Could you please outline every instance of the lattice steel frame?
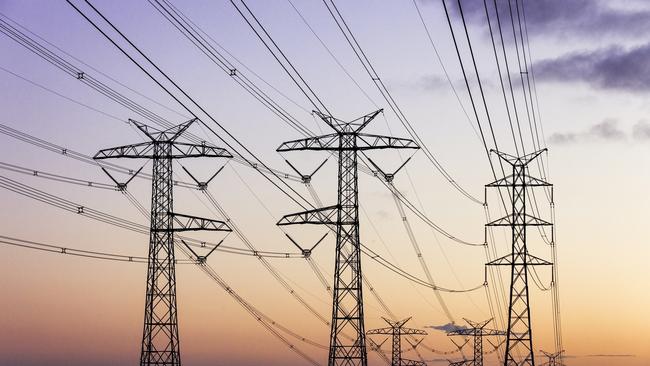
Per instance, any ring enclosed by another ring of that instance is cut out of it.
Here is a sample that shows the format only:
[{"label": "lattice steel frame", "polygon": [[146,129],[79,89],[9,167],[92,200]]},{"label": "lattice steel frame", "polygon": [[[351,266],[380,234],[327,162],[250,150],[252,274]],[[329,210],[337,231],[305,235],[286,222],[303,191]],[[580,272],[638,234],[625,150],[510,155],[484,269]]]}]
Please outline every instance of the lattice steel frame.
[{"label": "lattice steel frame", "polygon": [[194,157],[232,157],[226,150],[202,144],[193,144],[181,143],[174,141],[197,119],[193,119],[182,124],[163,131],[157,130],[133,120],[129,121],[150,139],[148,142],[101,150],[93,158],[99,160],[111,158],[141,158],[153,160],[150,230],[144,324],[140,362],[140,366],[159,365],[181,365],[177,312],[174,242],[174,232],[203,230],[214,231],[231,231],[227,224],[220,221],[173,213],[173,175],[172,163],[174,159]]},{"label": "lattice steel frame", "polygon": [[[333,303],[328,366],[367,366],[367,354],[364,323],[362,287],[361,255],[359,233],[358,194],[358,152],[373,149],[415,149],[419,148],[413,140],[361,133],[359,132],[383,110],[379,110],[347,123],[319,112],[314,112],[336,133],[285,142],[276,150],[280,152],[302,150],[314,150],[335,151],[338,155],[338,201],[336,205],[284,216],[277,225],[304,224],[318,224],[335,225],[337,235],[336,242]],[[336,216],[336,221],[331,220]]]},{"label": "lattice steel frame", "polygon": [[493,150],[498,157],[512,166],[512,175],[505,177],[487,185],[486,188],[503,187],[509,189],[511,202],[511,214],[491,222],[486,226],[511,226],[512,252],[487,264],[499,266],[509,266],[511,270],[510,293],[507,335],[504,362],[504,366],[535,366],[532,338],[528,282],[528,267],[534,265],[552,265],[552,263],[534,256],[528,253],[526,231],[528,226],[553,226],[548,222],[528,214],[526,209],[527,201],[527,189],[537,187],[548,187],[552,191],[552,185],[542,180],[527,175],[527,165],[547,149],[544,149],[521,157],[517,157]]},{"label": "lattice steel frame", "polygon": [[541,350],[540,350],[547,358],[547,362],[542,365],[543,366],[564,366],[564,363],[561,362],[561,358],[563,353],[564,353],[564,350],[555,353],[551,353]]},{"label": "lattice steel frame", "polygon": [[382,319],[388,323],[389,327],[370,330],[365,334],[370,335],[377,335],[381,334],[390,335],[392,338],[392,351],[391,366],[426,366],[426,362],[404,359],[402,358],[401,337],[405,335],[427,335],[428,333],[422,330],[405,327],[405,324],[412,318],[410,317],[400,321],[392,321],[382,317]]},{"label": "lattice steel frame", "polygon": [[484,354],[483,349],[483,338],[490,336],[504,336],[508,334],[504,331],[484,328],[491,322],[492,319],[481,322],[474,322],[468,319],[463,319],[469,324],[471,328],[460,328],[447,333],[448,336],[469,336],[473,337],[473,360],[466,360],[455,362],[450,362],[450,366],[483,366],[483,358]]}]

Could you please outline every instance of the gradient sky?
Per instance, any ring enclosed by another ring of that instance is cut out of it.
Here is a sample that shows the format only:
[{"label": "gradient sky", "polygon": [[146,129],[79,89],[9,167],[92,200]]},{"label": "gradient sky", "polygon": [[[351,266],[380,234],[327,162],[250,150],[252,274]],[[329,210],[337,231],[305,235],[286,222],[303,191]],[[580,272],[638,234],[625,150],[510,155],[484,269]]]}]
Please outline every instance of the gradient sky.
[{"label": "gradient sky", "polygon": [[[554,183],[564,342],[568,365],[650,365],[650,304],[648,231],[650,142],[649,96],[650,7],[646,1],[525,0],[542,123],[548,148],[549,180]],[[0,365],[108,365],[136,363],[139,355],[146,269],[143,264],[107,262],[0,246]],[[337,5],[376,69],[430,149],[460,185],[476,197],[483,197],[483,186],[493,180],[480,140],[455,99],[411,1],[362,1],[337,1]],[[286,170],[285,157],[302,169],[311,170],[326,157],[317,153],[276,154],[280,142],[301,137],[253,99],[187,41],[145,1],[96,1],[95,5],[236,136],[271,166]],[[353,119],[386,105],[320,0],[291,0],[369,98],[365,97],[320,44],[286,0],[252,1],[247,3],[314,90],[340,119]],[[177,266],[181,352],[186,365],[303,365],[308,364],[266,331],[224,291],[191,264]],[[87,72],[172,121],[186,121],[187,113],[123,56],[65,2],[0,0],[0,12],[86,63],[171,109],[165,109],[85,67]],[[140,135],[126,124],[81,106],[0,70],[0,123],[91,156],[101,148],[142,141]],[[7,190],[0,190],[2,235],[69,247],[146,256],[147,238],[36,202]],[[312,130],[328,129],[309,114],[310,105],[228,1],[172,1],[227,50],[298,106],[253,77],[256,83]],[[213,195],[259,249],[294,253],[294,248],[274,225],[280,216],[300,209],[254,171],[231,162],[210,186]],[[242,297],[291,330],[326,345],[330,330],[292,298],[253,257],[216,252],[209,262]],[[394,184],[415,202],[419,201],[430,218],[457,237],[481,243],[485,218],[482,207],[456,192],[420,153],[409,162],[407,175],[398,175]],[[390,193],[376,179],[360,175],[361,240],[372,249],[417,276],[423,276]],[[0,67],[125,121],[138,116],[73,79],[2,34]],[[438,285],[450,288],[470,288],[483,283],[484,250],[463,246],[436,234],[410,213],[408,217]],[[410,327],[442,326],[449,323],[431,291],[396,276],[365,257],[363,271],[397,317],[413,316]],[[481,1],[463,0],[467,20],[500,149],[513,150]],[[4,136],[0,136],[1,162],[94,181],[110,182],[99,169]],[[58,183],[2,170],[0,174],[84,205],[145,224],[145,220],[120,193]],[[418,2],[437,48],[466,109],[470,106],[440,0]],[[321,314],[330,314],[331,300],[303,259],[269,259],[289,283]],[[553,348],[550,294],[531,285],[535,350]],[[443,294],[456,319],[484,320],[490,317],[484,291],[463,294]],[[175,191],[175,211],[210,217],[219,216],[197,192],[180,188]],[[331,160],[314,178],[314,186],[325,205],[336,202],[336,166]],[[406,137],[407,132],[387,109],[366,131]],[[331,281],[334,243],[330,236],[312,256]],[[366,329],[382,327],[384,312],[366,288]],[[209,177],[223,162],[187,161],[186,165],[196,176]],[[299,242],[313,243],[326,231],[321,227],[290,228]],[[148,209],[150,188],[145,180],[135,180],[128,188]],[[426,343],[442,350],[453,349],[445,334],[430,327]],[[534,236],[529,249],[539,257],[550,258],[550,248]],[[388,171],[399,165],[399,156],[394,152],[376,155]],[[296,341],[304,352],[324,363],[327,352]],[[506,234],[497,231],[495,247],[500,256],[509,252]],[[444,361],[446,357],[423,351],[426,359]],[[233,234],[225,241],[231,246],[244,247]],[[212,140],[196,125],[191,132]],[[492,195],[493,217],[501,214]],[[456,7],[451,8],[454,24],[459,26]],[[177,164],[177,178],[189,181]],[[138,169],[139,161],[118,163]],[[543,269],[540,274],[547,285],[551,277]],[[548,205],[542,205],[542,215],[548,218]],[[307,197],[304,186],[291,183]],[[215,242],[221,238],[197,235]],[[371,354],[372,365],[381,362]],[[489,365],[497,364],[493,353]]]}]

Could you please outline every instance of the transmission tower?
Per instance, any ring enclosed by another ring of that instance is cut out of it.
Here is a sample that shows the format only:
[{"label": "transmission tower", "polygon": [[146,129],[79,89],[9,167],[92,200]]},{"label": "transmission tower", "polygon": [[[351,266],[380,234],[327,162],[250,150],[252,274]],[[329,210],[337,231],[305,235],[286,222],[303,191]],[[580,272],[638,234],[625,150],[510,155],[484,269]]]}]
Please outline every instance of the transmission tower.
[{"label": "transmission tower", "polygon": [[402,357],[401,342],[401,337],[405,335],[427,335],[426,331],[404,327],[411,317],[400,321],[391,321],[385,318],[381,318],[389,324],[389,327],[370,330],[365,334],[372,335],[384,334],[392,336],[392,353],[391,366],[426,366],[426,362],[403,359]]},{"label": "transmission tower", "polygon": [[[173,192],[172,163],[173,159],[204,157],[232,157],[226,150],[204,144],[190,144],[175,141],[197,120],[193,119],[182,124],[162,131],[154,129],[136,121],[129,120],[151,141],[101,150],[93,158],[99,160],[113,158],[149,159],[153,160],[149,250],[143,338],[141,350],[140,365],[181,365],[177,315],[174,240],[174,232],[203,230],[214,231],[230,231],[228,225],[221,221],[173,213]],[[204,262],[206,256],[197,257],[197,261]]]},{"label": "transmission tower", "polygon": [[471,328],[459,328],[447,333],[448,336],[468,336],[473,337],[473,360],[466,360],[455,362],[450,362],[450,366],[483,366],[483,337],[494,336],[505,336],[507,332],[498,330],[488,329],[485,328],[492,319],[481,322],[474,322],[467,319],[463,319],[468,323]]},{"label": "transmission tower", "polygon": [[545,149],[519,157],[492,150],[497,156],[512,167],[512,174],[487,185],[486,188],[506,188],[510,194],[511,213],[500,219],[487,223],[486,226],[511,227],[512,253],[492,261],[486,265],[501,266],[510,266],[511,273],[509,310],[504,366],[535,365],[532,341],[528,280],[528,267],[536,265],[552,265],[552,263],[529,254],[527,247],[527,226],[551,226],[552,224],[527,213],[527,189],[538,187],[546,187],[552,190],[552,185],[540,179],[527,175],[528,164],[547,149]]},{"label": "transmission tower", "polygon": [[281,152],[301,150],[335,151],[338,155],[338,200],[336,205],[324,207],[284,216],[279,220],[278,225],[304,224],[322,224],[335,226],[337,235],[335,257],[333,305],[328,366],[367,366],[367,353],[365,335],[362,288],[361,253],[359,234],[358,193],[358,152],[374,149],[404,148],[417,149],[418,147],[412,140],[378,135],[366,134],[360,132],[383,110],[379,110],[349,122],[347,122],[314,111],[335,132],[330,134],[285,142],[276,151]]},{"label": "transmission tower", "polygon": [[564,363],[561,362],[561,357],[564,352],[564,350],[555,353],[551,353],[541,350],[540,350],[547,358],[547,362],[542,365],[545,366],[564,366]]}]

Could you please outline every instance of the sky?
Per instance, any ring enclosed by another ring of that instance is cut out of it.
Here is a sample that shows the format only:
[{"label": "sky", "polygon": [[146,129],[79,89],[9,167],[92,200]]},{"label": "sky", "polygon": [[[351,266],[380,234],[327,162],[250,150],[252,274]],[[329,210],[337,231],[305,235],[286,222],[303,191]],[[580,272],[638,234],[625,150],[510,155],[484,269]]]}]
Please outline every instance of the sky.
[{"label": "sky", "polygon": [[[650,124],[648,117],[650,5],[643,0],[519,0],[525,5],[538,120],[547,180],[554,185],[555,221],[563,336],[566,365],[650,365],[650,297],[647,230]],[[0,244],[0,365],[98,365],[135,364],[139,358],[145,287],[146,265],[139,263],[108,261],[43,252]],[[336,1],[360,46],[424,143],[456,183],[482,203],[485,185],[493,180],[441,1],[374,1]],[[328,157],[320,152],[276,153],[281,142],[303,137],[247,93],[167,22],[148,1],[96,1],[91,2],[216,120],[269,166],[290,173],[285,158],[301,171],[311,171]],[[130,118],[153,124],[0,34],[0,124],[89,156],[104,148],[144,141],[142,135],[126,122]],[[408,137],[408,132],[390,109],[321,1],[312,0],[251,1],[246,3],[319,98],[338,119],[351,120],[383,107],[385,111],[366,128],[366,132]],[[188,365],[305,365],[309,364],[265,329],[231,295],[192,264],[177,265],[179,324],[183,362]],[[89,75],[176,124],[189,120],[189,114],[65,2],[0,0],[0,13],[51,43],[47,46]],[[226,51],[240,71],[314,133],[327,133],[328,127],[309,112],[314,108],[229,1],[170,1]],[[258,250],[296,254],[297,250],[275,224],[281,216],[301,209],[255,170],[233,161],[194,159],[181,162],[200,181],[225,166],[210,184],[209,192]],[[136,256],[147,255],[147,236],[118,228],[20,195],[1,186],[0,235],[64,247]],[[0,175],[84,206],[148,226],[148,221],[121,192],[59,182],[6,169],[7,164],[78,179],[112,184],[99,168],[1,134]],[[217,251],[207,261],[232,290],[279,324],[319,344],[328,344],[329,327],[307,310],[255,257]],[[413,317],[408,326],[427,330],[425,344],[442,352],[455,349],[444,331],[450,322],[432,290],[408,281],[364,256],[366,329],[384,327],[381,299],[397,318]],[[486,219],[483,207],[457,191],[420,150],[395,178],[395,186],[435,223],[456,238],[482,244]],[[361,242],[415,277],[425,278],[391,194],[376,177],[360,172]],[[484,283],[484,249],[462,245],[431,229],[409,210],[406,216],[437,285],[451,289],[469,289]],[[515,154],[483,1],[462,0],[462,7],[499,150]],[[322,317],[331,313],[331,299],[305,259],[268,258],[283,280]],[[534,350],[554,350],[551,293],[542,289],[552,280],[550,270],[540,269],[541,287],[530,282]],[[492,318],[484,287],[473,292],[441,294],[458,324]],[[200,191],[175,187],[175,211],[205,217],[224,218]],[[456,0],[447,3],[474,99],[480,95]],[[312,179],[313,188],[325,206],[336,202],[336,159],[330,159]],[[330,234],[313,252],[312,259],[331,283],[335,242]],[[309,246],[326,233],[324,227],[305,226],[286,229],[300,243]],[[386,172],[396,169],[411,153],[390,151],[370,155]],[[517,99],[522,96],[511,28],[503,27]],[[128,186],[130,194],[148,210],[151,188],[147,179],[134,179]],[[297,348],[324,365],[328,352],[283,333]],[[531,254],[550,260],[552,251],[535,231],[528,238]],[[509,253],[508,232],[497,229],[489,247],[499,256]],[[463,357],[422,350],[423,357],[435,365]],[[493,219],[504,214],[495,191],[486,194]],[[223,146],[206,128],[196,124],[188,131],[208,141]],[[522,102],[518,99],[526,149],[533,148]],[[550,220],[551,210],[543,192],[538,192],[540,216]],[[489,124],[482,100],[476,99],[480,125],[487,134]],[[234,141],[195,108],[191,108],[229,144]],[[502,328],[505,310],[501,304],[490,327]],[[288,181],[292,188],[308,199],[311,193],[301,183]],[[217,243],[224,235],[194,234],[197,239]],[[246,248],[235,235],[227,236],[223,245]],[[174,166],[175,180],[191,181],[178,164]],[[135,171],[145,161],[114,161]],[[496,0],[501,15],[508,13],[508,1]],[[489,354],[485,364],[498,365],[496,353]],[[491,292],[509,284],[489,283]],[[430,41],[418,15],[418,8],[431,36]],[[376,355],[369,354],[370,364],[382,363]],[[487,148],[496,148],[489,134]],[[88,15],[91,9],[75,0]],[[412,350],[404,356],[418,359]]]}]

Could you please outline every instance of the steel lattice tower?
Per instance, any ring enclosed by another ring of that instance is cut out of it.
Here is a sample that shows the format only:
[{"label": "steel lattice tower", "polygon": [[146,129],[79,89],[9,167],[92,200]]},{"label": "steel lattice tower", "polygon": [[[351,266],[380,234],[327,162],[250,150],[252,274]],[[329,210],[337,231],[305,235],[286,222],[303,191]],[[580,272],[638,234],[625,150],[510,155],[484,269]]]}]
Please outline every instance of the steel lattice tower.
[{"label": "steel lattice tower", "polygon": [[400,321],[391,321],[385,318],[381,318],[388,323],[390,327],[376,329],[367,331],[367,335],[375,335],[382,334],[391,335],[392,339],[392,351],[391,366],[426,366],[426,362],[403,359],[402,357],[401,342],[401,337],[405,335],[427,335],[426,331],[404,327],[411,317],[408,318]]},{"label": "steel lattice tower", "polygon": [[547,358],[547,362],[542,365],[545,366],[564,366],[564,364],[559,360],[564,352],[564,350],[555,353],[551,353],[541,350],[540,350]]},{"label": "steel lattice tower", "polygon": [[178,214],[173,212],[173,194],[172,163],[174,159],[200,157],[232,157],[226,150],[208,145],[176,142],[176,139],[197,119],[193,119],[182,124],[163,131],[156,130],[137,121],[129,120],[151,141],[101,150],[93,158],[98,160],[112,158],[151,159],[153,163],[149,249],[143,337],[141,350],[140,365],[181,365],[177,312],[174,243],[174,232],[203,230],[216,231],[231,231],[225,222]]},{"label": "steel lattice tower", "polygon": [[478,323],[465,319],[464,320],[469,324],[471,328],[460,328],[447,333],[448,336],[468,336],[473,337],[473,360],[466,360],[455,362],[450,362],[449,366],[483,366],[483,338],[490,336],[504,336],[508,333],[504,331],[489,329],[485,328],[492,319]]},{"label": "steel lattice tower", "polygon": [[338,155],[338,201],[335,205],[284,216],[277,225],[306,224],[323,224],[336,226],[336,244],[334,278],[333,305],[328,366],[367,366],[367,353],[365,336],[362,287],[361,254],[359,234],[358,191],[358,152],[374,149],[404,148],[417,149],[418,147],[413,140],[361,133],[361,130],[383,110],[379,110],[355,120],[347,122],[314,111],[336,133],[285,142],[276,151],[281,152],[300,150],[314,150],[335,151]]},{"label": "steel lattice tower", "polygon": [[527,226],[553,226],[548,222],[527,213],[527,189],[537,187],[548,187],[552,190],[552,185],[540,179],[529,176],[527,165],[547,149],[544,149],[521,157],[517,157],[493,150],[496,155],[512,167],[512,174],[487,185],[486,188],[507,188],[510,194],[511,206],[511,213],[504,217],[491,222],[485,225],[499,227],[511,227],[512,252],[487,264],[497,266],[509,266],[511,270],[510,293],[507,335],[504,362],[504,366],[535,365],[532,341],[528,280],[528,267],[535,265],[552,265],[552,263],[529,254],[527,247]]}]

